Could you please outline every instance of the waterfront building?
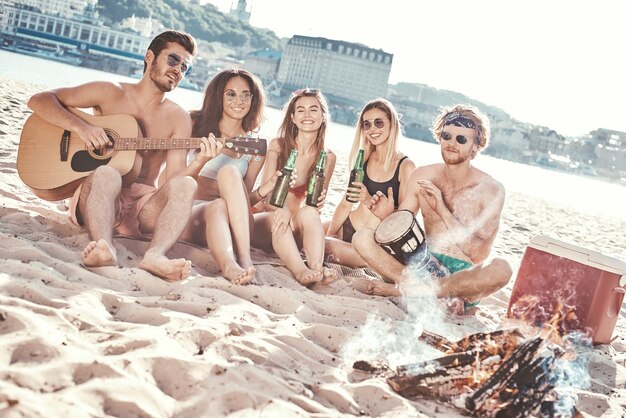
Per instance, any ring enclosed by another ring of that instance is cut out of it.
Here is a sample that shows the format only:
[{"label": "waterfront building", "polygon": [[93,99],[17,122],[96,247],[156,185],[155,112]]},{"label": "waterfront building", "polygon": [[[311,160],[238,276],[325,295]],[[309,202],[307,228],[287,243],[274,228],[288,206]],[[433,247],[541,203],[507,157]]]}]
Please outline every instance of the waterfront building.
[{"label": "waterfront building", "polygon": [[251,14],[251,11],[247,10],[247,0],[238,0],[236,8],[231,8],[229,14],[236,19],[245,23],[249,23]]},{"label": "waterfront building", "polygon": [[282,56],[282,52],[266,48],[266,49],[254,51],[247,54],[244,59],[244,68],[253,73],[263,80],[274,80],[277,75],[280,62]]},{"label": "waterfront building", "polygon": [[384,97],[386,94],[389,76],[393,59],[393,55],[382,50],[370,48],[361,44],[323,38],[295,35],[288,42],[283,53],[278,72],[278,82],[290,87],[299,88],[306,87],[319,88],[336,103],[341,101],[346,105],[360,106],[364,102],[377,97]]},{"label": "waterfront building", "polygon": [[97,12],[91,7],[86,7],[82,19],[54,16],[19,5],[4,5],[4,11],[7,17],[7,27],[2,31],[38,42],[46,42],[65,47],[74,47],[78,50],[85,52],[95,53],[122,60],[131,61],[136,64],[142,63],[150,38],[125,30],[120,30],[105,26],[103,22],[97,18]]}]

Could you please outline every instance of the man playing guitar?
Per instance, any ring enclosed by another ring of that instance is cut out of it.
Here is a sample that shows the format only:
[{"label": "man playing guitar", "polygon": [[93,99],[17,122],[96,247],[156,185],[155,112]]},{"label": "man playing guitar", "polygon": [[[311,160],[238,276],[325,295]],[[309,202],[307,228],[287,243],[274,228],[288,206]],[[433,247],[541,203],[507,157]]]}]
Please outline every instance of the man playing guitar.
[{"label": "man playing guitar", "polygon": [[[117,264],[116,250],[112,241],[114,233],[152,239],[139,267],[165,280],[180,280],[191,274],[191,262],[185,259],[168,259],[165,254],[177,240],[188,222],[195,192],[197,174],[205,163],[220,152],[222,145],[211,137],[201,139],[201,150],[187,167],[186,149],[154,150],[137,152],[134,179],[123,178],[116,169],[106,165],[100,166],[87,176],[70,200],[71,217],[78,225],[85,225],[91,240],[81,253],[82,262],[87,267],[112,266]],[[61,88],[36,94],[29,100],[28,105],[40,118],[78,135],[90,149],[101,149],[112,144],[104,129],[88,123],[69,111],[67,107],[92,108],[95,115],[129,114],[135,118],[144,136],[167,138],[191,136],[191,122],[188,112],[165,97],[165,93],[175,89],[189,69],[196,52],[196,42],[189,34],[175,31],[166,31],[154,37],[144,57],[144,75],[138,83],[92,82],[69,88]],[[155,183],[164,163],[167,182],[157,190]]]}]

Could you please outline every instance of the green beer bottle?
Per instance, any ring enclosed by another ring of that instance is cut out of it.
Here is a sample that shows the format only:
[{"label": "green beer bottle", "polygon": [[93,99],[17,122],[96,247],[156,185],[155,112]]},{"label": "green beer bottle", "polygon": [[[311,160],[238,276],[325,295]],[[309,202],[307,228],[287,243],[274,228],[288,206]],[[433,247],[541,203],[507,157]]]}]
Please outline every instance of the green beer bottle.
[{"label": "green beer bottle", "polygon": [[320,196],[324,187],[325,179],[325,171],[326,155],[326,151],[322,150],[319,155],[319,157],[315,169],[311,175],[308,183],[306,203],[309,206],[316,207]]},{"label": "green beer bottle", "polygon": [[273,190],[269,203],[276,207],[282,208],[290,188],[291,175],[295,167],[295,163],[297,155],[297,150],[292,148],[288,159],[284,167],[281,171],[282,175],[278,178]]},{"label": "green beer bottle", "polygon": [[[349,187],[353,185],[354,182],[362,182],[364,177],[364,171],[363,167],[364,161],[364,150],[359,148],[358,152],[357,157],[354,168],[351,170],[349,182]],[[346,199],[348,202],[355,203],[359,200],[354,196],[348,192]]]}]

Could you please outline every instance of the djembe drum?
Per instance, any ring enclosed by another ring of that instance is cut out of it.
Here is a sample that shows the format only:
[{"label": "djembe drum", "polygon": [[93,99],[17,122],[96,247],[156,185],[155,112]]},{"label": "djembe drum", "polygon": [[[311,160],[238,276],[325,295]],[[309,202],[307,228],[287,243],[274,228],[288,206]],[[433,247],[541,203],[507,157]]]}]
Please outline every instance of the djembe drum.
[{"label": "djembe drum", "polygon": [[427,271],[430,276],[439,277],[444,277],[450,274],[449,270],[434,257],[429,253],[427,244],[425,238],[425,234],[411,211],[407,210],[398,210],[390,215],[381,222],[377,228],[374,236],[376,243],[380,246],[402,264],[406,266],[411,270],[419,271]]}]

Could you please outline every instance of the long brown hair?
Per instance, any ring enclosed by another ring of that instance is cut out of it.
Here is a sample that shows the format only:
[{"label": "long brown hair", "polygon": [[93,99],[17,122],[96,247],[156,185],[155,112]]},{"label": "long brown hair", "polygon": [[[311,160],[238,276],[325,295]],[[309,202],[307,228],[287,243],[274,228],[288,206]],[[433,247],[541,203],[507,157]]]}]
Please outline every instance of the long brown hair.
[{"label": "long brown hair", "polygon": [[[282,168],[287,160],[291,150],[297,147],[296,140],[299,130],[291,117],[295,113],[296,103],[301,97],[313,97],[318,100],[322,113],[322,123],[317,133],[315,144],[315,155],[319,155],[320,151],[325,149],[325,135],[326,129],[330,121],[330,115],[327,102],[320,90],[305,88],[293,92],[291,97],[284,109],[284,118],[278,130],[278,141],[280,148],[278,159],[278,167]],[[309,169],[306,177],[307,179],[315,168],[314,162]]]},{"label": "long brown hair", "polygon": [[193,124],[192,135],[195,137],[206,137],[209,133],[213,133],[217,137],[223,136],[219,128],[219,123],[222,117],[225,87],[229,80],[235,77],[240,77],[248,83],[252,96],[253,94],[249,112],[245,115],[242,121],[242,128],[247,132],[258,130],[264,118],[263,113],[265,105],[265,93],[261,82],[254,74],[242,69],[228,69],[222,71],[215,76],[208,85],[206,89],[201,109],[190,112]]}]

